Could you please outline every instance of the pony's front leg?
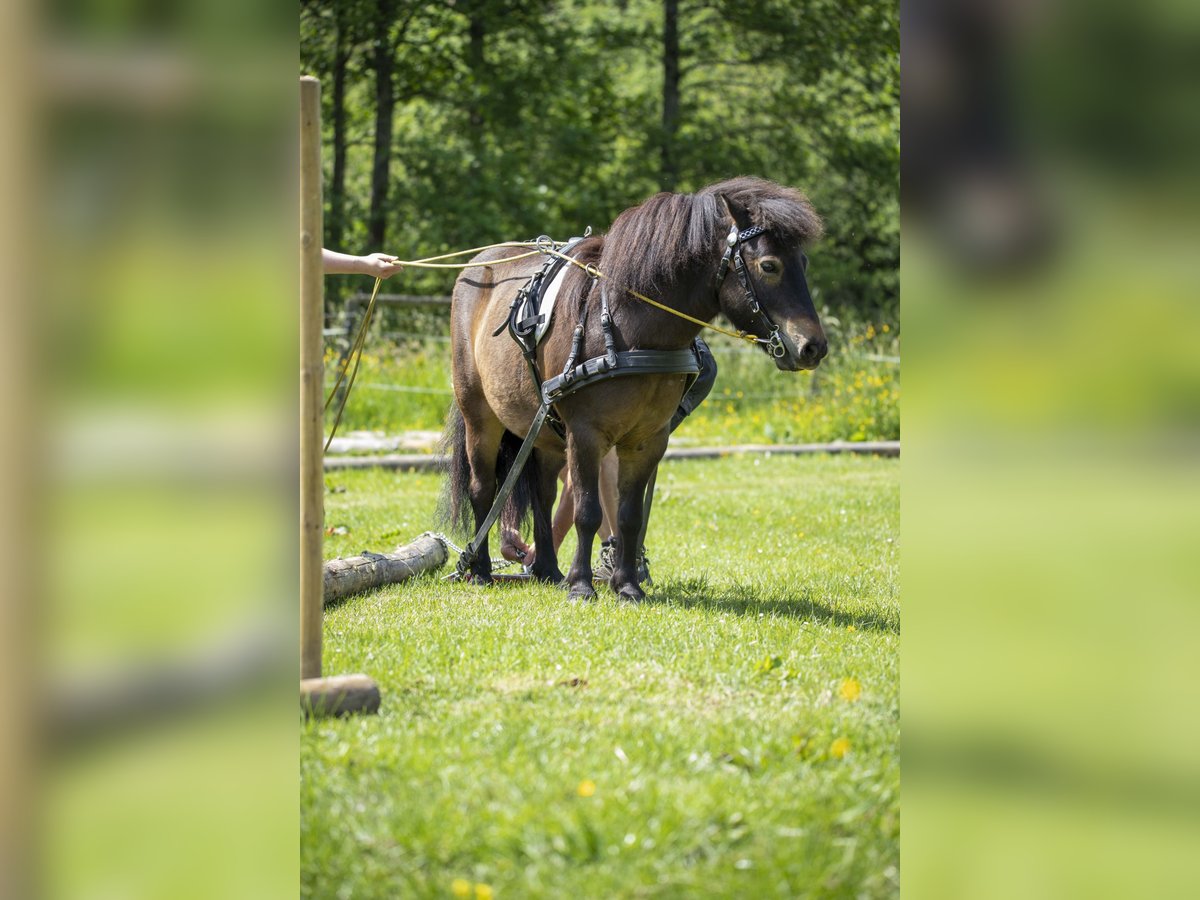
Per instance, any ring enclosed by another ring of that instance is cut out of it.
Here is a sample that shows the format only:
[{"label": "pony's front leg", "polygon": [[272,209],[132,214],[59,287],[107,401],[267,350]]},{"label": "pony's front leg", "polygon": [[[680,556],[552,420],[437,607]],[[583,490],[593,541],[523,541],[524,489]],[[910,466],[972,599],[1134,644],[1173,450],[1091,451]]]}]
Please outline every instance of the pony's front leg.
[{"label": "pony's front leg", "polygon": [[666,448],[669,432],[665,428],[660,434],[641,445],[626,449],[618,446],[619,473],[618,480],[619,501],[617,514],[619,538],[617,545],[617,561],[609,584],[621,599],[638,603],[646,597],[640,586],[637,573],[636,558],[642,533],[646,491],[648,483]]},{"label": "pony's front leg", "polygon": [[568,458],[575,509],[574,520],[577,539],[577,548],[567,579],[570,600],[592,599],[595,595],[591,558],[594,538],[602,523],[603,516],[599,491],[599,474],[600,462],[608,448],[602,445],[598,435],[585,432],[581,433],[573,427],[568,436]]}]

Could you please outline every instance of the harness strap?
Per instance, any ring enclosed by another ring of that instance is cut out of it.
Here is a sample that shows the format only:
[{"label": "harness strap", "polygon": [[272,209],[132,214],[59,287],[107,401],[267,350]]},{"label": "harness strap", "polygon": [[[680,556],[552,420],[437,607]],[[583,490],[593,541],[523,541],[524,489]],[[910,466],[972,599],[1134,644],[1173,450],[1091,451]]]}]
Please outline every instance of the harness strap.
[{"label": "harness strap", "polygon": [[700,371],[695,352],[689,347],[677,350],[642,350],[618,351],[614,352],[615,366],[606,355],[592,358],[577,366],[569,373],[564,373],[546,380],[542,386],[543,403],[553,403],[592,383],[610,377],[645,374],[683,374],[697,376]]}]

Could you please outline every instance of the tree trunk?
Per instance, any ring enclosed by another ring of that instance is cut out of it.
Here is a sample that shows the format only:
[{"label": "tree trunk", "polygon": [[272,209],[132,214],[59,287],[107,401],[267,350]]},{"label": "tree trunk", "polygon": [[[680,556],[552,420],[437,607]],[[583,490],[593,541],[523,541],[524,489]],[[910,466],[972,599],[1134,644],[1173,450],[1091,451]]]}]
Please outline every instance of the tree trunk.
[{"label": "tree trunk", "polygon": [[484,142],[484,122],[483,100],[486,90],[486,80],[484,48],[486,31],[482,10],[476,6],[471,12],[468,23],[467,66],[472,78],[468,115],[470,145],[474,156],[473,164],[481,167]]},{"label": "tree trunk", "polygon": [[369,243],[366,252],[386,251],[386,235],[394,104],[394,49],[391,36],[395,0],[378,0],[375,25],[376,33],[374,60],[376,91],[376,106],[374,148],[371,187],[371,201],[368,222]]},{"label": "tree trunk", "polygon": [[679,86],[680,81],[679,58],[678,0],[664,0],[663,53],[663,68],[664,76],[663,89],[660,188],[665,191],[674,191],[678,182],[678,161],[676,155],[676,142],[679,124],[679,107],[680,103]]},{"label": "tree trunk", "polygon": [[339,251],[344,250],[343,243],[345,208],[346,155],[346,117],[345,100],[347,69],[350,54],[347,37],[347,28],[340,15],[335,13],[335,47],[332,77],[331,115],[333,147],[332,173],[329,188],[329,218],[326,223],[326,246]]},{"label": "tree trunk", "polygon": [[[325,221],[325,247],[344,252],[345,210],[346,152],[346,115],[345,102],[347,67],[350,55],[347,25],[341,12],[340,5],[335,7],[334,30],[335,28],[330,118],[332,126],[333,161],[328,193],[329,201],[329,214]],[[327,286],[325,298],[326,321],[332,321],[343,294],[345,279],[332,279]]]}]

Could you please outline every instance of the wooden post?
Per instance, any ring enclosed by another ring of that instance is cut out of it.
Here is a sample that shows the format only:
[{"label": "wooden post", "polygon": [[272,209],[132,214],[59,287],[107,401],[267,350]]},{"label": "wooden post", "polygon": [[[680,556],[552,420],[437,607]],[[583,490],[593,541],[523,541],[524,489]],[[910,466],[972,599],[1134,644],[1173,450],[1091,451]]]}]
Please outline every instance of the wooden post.
[{"label": "wooden post", "polygon": [[363,674],[301,680],[301,709],[307,717],[340,717],[356,713],[377,713],[380,703],[380,692],[374,681]]},{"label": "wooden post", "polygon": [[300,78],[301,109],[300,156],[301,347],[300,352],[300,600],[300,704],[307,715],[344,715],[356,712],[377,713],[380,701],[379,689],[365,674],[321,679],[324,578],[322,553],[324,484],[323,473],[323,321],[322,200],[321,169],[320,84],[314,77]]},{"label": "wooden post", "polygon": [[301,77],[300,82],[301,115],[300,130],[300,250],[301,254],[300,331],[301,340],[300,355],[300,603],[301,679],[319,678],[321,674],[323,595],[322,545],[323,531],[323,364],[322,353],[323,297],[320,84],[314,77]]}]

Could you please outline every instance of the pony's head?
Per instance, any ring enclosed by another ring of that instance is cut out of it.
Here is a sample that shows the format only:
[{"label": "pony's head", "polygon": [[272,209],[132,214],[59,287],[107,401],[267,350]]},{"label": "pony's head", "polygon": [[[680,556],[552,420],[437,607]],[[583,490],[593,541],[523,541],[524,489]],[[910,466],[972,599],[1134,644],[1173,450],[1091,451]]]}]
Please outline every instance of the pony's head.
[{"label": "pony's head", "polygon": [[761,179],[745,177],[708,186],[701,193],[717,198],[717,205],[727,218],[724,254],[715,279],[719,307],[737,328],[769,342],[762,345],[774,359],[778,368],[787,371],[814,369],[827,354],[828,343],[812,300],[806,277],[808,258],[803,250],[823,233],[822,224],[811,204],[800,192]]}]

